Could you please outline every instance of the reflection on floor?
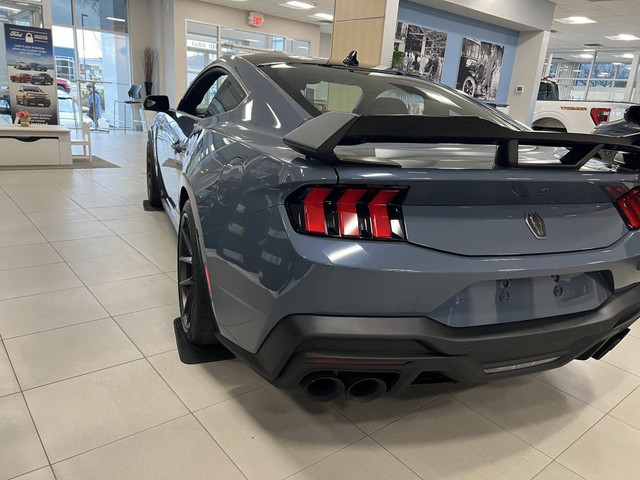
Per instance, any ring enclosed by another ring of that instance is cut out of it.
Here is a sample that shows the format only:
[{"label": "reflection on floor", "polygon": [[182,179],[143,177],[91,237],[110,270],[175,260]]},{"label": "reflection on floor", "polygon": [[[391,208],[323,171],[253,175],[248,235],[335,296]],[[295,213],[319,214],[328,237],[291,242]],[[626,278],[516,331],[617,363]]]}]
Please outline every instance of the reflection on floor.
[{"label": "reflection on floor", "polygon": [[238,361],[188,366],[178,362],[171,321],[177,316],[175,237],[163,212],[143,212],[145,134],[93,134],[94,152],[122,169],[0,172],[0,478],[53,479],[101,479],[366,479],[609,479],[640,479],[640,388],[640,331],[638,327],[603,361],[576,362],[553,372],[476,387],[417,387],[398,398],[385,398],[372,403],[319,405],[273,388]]}]

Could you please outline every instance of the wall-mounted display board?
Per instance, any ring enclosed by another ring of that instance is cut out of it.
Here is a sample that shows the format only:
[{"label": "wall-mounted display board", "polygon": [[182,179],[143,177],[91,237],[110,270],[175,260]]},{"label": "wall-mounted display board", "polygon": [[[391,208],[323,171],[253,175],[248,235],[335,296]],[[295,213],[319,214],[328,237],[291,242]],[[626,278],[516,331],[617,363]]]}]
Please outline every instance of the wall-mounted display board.
[{"label": "wall-mounted display board", "polygon": [[9,93],[12,117],[15,121],[16,112],[24,110],[29,111],[32,123],[54,125],[58,124],[57,103],[57,89],[51,30],[40,28],[9,24],[4,24],[7,62],[9,78]]},{"label": "wall-mounted display board", "polygon": [[469,95],[479,99],[494,101],[496,97],[501,73],[504,50],[504,45],[485,42],[471,38],[463,37],[456,87]]},{"label": "wall-mounted display board", "polygon": [[441,81],[447,38],[447,33],[398,21],[396,32],[396,36],[394,44],[394,68],[415,73],[437,82]]}]

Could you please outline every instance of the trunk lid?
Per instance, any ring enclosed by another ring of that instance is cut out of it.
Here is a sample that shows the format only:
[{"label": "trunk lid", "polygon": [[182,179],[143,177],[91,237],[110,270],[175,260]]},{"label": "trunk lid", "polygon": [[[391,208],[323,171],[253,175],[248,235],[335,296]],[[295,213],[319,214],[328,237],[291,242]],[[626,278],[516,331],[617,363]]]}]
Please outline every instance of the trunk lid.
[{"label": "trunk lid", "polygon": [[[379,149],[374,144],[340,147],[339,155],[344,159],[367,164],[340,163],[335,167],[341,184],[363,185],[409,186],[402,208],[408,242],[451,253],[472,256],[490,256],[546,254],[606,248],[629,232],[617,209],[603,187],[609,185],[638,186],[638,177],[635,173],[621,174],[598,162],[591,162],[580,170],[556,168],[534,169],[496,169],[492,166],[496,147],[472,145],[415,145],[385,144]],[[564,154],[564,149],[545,147],[520,147],[520,164],[547,162]]]}]

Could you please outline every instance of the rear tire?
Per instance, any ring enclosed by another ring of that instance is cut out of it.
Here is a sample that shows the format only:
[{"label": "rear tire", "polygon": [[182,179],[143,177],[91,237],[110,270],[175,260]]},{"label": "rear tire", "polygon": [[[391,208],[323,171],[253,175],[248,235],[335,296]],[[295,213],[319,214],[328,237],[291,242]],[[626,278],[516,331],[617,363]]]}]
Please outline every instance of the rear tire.
[{"label": "rear tire", "polygon": [[147,163],[146,167],[147,185],[147,194],[148,200],[151,206],[159,209],[162,205],[161,200],[161,193],[159,188],[158,181],[155,170],[152,164],[151,146],[148,143],[147,152]]},{"label": "rear tire", "polygon": [[182,208],[178,233],[178,285],[181,322],[184,333],[190,342],[201,345],[218,343],[215,334],[215,321],[211,307],[208,289],[204,271],[204,263],[199,249],[193,211],[189,200],[187,200]]}]

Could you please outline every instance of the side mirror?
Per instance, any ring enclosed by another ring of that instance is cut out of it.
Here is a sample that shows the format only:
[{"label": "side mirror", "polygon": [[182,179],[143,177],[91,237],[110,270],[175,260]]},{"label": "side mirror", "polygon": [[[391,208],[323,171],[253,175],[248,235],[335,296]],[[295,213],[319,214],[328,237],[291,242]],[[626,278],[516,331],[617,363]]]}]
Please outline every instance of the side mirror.
[{"label": "side mirror", "polygon": [[144,110],[159,112],[168,112],[170,109],[170,104],[168,96],[164,95],[150,95],[145,98],[143,104]]},{"label": "side mirror", "polygon": [[624,115],[624,119],[628,122],[633,123],[640,125],[640,105],[633,105],[626,110]]}]

